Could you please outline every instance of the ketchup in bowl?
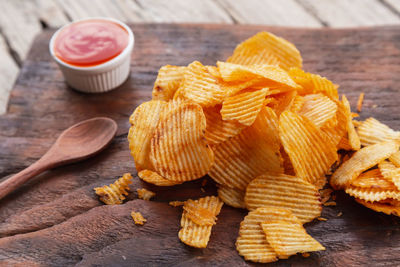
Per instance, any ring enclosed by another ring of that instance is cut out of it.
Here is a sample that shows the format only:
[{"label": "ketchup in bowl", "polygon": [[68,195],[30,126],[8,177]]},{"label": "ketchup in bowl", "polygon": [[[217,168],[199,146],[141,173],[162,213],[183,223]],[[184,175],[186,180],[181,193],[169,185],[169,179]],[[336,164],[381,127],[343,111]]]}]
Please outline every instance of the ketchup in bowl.
[{"label": "ketchup in bowl", "polygon": [[92,19],[93,20],[86,20],[70,24],[59,32],[54,42],[54,48],[53,46],[54,55],[60,60],[71,65],[81,67],[89,67],[99,65],[108,61],[118,56],[128,46],[129,36],[127,30],[120,25],[112,21]]}]

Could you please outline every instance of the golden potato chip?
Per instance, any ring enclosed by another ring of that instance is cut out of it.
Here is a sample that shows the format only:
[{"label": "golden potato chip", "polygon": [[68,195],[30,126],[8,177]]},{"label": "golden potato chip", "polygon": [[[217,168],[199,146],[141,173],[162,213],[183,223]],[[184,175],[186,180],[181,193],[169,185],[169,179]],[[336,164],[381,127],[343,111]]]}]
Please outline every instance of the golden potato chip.
[{"label": "golden potato chip", "polygon": [[321,94],[311,94],[303,97],[304,103],[301,108],[298,112],[299,114],[304,116],[312,122],[319,128],[323,126],[332,119],[336,117],[336,113],[338,108],[335,102],[334,102],[327,97]]},{"label": "golden potato chip", "polygon": [[397,153],[392,154],[389,158],[390,161],[395,165],[397,166],[395,167],[400,167],[400,151],[395,152]]},{"label": "golden potato chip", "polygon": [[380,122],[374,118],[369,118],[363,122],[357,127],[357,131],[360,138],[361,143],[363,146],[367,146],[378,143],[386,141],[396,140],[400,141],[400,132],[395,131],[390,128],[386,125]]},{"label": "golden potato chip", "polygon": [[[351,148],[349,144],[348,145],[347,134],[347,118],[344,105],[341,101],[335,101],[336,104],[338,108],[337,107],[336,117],[331,120],[327,121],[326,125],[322,126],[321,129],[328,137],[337,147],[339,149],[351,150]],[[347,144],[347,145],[348,146],[344,147],[343,146]]]},{"label": "golden potato chip", "polygon": [[304,104],[305,100],[304,97],[300,96],[301,95],[296,95],[291,106],[290,107],[290,111],[294,112],[295,113],[299,112],[302,108]]},{"label": "golden potato chip", "polygon": [[100,198],[101,201],[108,205],[118,204],[122,204],[123,201],[128,194],[129,188],[129,184],[131,184],[133,178],[131,174],[129,173],[125,173],[122,177],[117,180],[112,184],[108,185],[110,186],[105,185],[102,187],[98,187],[94,188],[95,192]]},{"label": "golden potato chip", "polygon": [[149,183],[159,186],[171,186],[176,185],[181,183],[183,182],[177,182],[166,179],[161,176],[155,172],[150,170],[143,170],[138,173],[139,178]]},{"label": "golden potato chip", "polygon": [[242,91],[235,95],[228,97],[223,101],[222,108],[220,111],[223,120],[230,120],[237,121],[245,126],[249,126],[254,123],[255,120],[263,105],[264,100],[267,94],[268,88],[265,88],[261,90],[248,90]]},{"label": "golden potato chip", "polygon": [[275,112],[278,117],[279,117],[282,112],[286,110],[290,110],[292,106],[297,95],[297,91],[296,90],[293,90],[281,93],[280,93],[269,98],[270,99],[275,100],[277,101],[271,101],[271,103],[266,104],[271,107]]},{"label": "golden potato chip", "polygon": [[332,83],[331,81],[324,77],[318,76],[320,75],[305,72],[299,68],[290,68],[289,73],[290,77],[299,85],[303,88],[298,90],[300,95],[313,94],[321,93],[325,95],[334,100],[339,99],[337,90],[338,86]]},{"label": "golden potato chip", "polygon": [[137,189],[138,197],[139,199],[148,200],[149,200],[155,196],[156,194],[153,192],[144,188],[140,188],[142,189]]},{"label": "golden potato chip", "polygon": [[353,151],[354,150],[359,150],[361,147],[360,139],[354,127],[351,112],[350,105],[345,95],[343,95],[342,98],[342,102],[345,108],[345,114],[347,119],[346,122],[348,137],[349,144]]},{"label": "golden potato chip", "polygon": [[195,103],[183,102],[175,100],[167,103],[154,134],[151,143],[150,159],[157,173],[168,180],[179,182],[194,180],[203,176],[209,171],[213,163],[214,159],[213,151],[208,146],[204,137],[206,126],[206,120],[201,107]]},{"label": "golden potato chip", "polygon": [[391,162],[384,160],[385,161],[381,161],[378,165],[380,171],[385,179],[391,182],[395,185],[398,190],[400,190],[400,168],[397,167]]},{"label": "golden potato chip", "polygon": [[237,208],[241,208],[245,209],[246,207],[244,201],[245,191],[234,188],[232,188],[222,185],[218,185],[218,195],[221,200],[226,204],[233,207]]},{"label": "golden potato chip", "polygon": [[361,204],[368,208],[378,212],[382,212],[388,215],[393,215],[400,216],[400,206],[395,206],[387,203],[373,202],[372,203],[367,201],[356,198],[355,199],[356,201]]},{"label": "golden potato chip", "polygon": [[372,202],[373,201],[379,201],[387,199],[393,199],[400,200],[400,193],[397,189],[393,190],[383,190],[368,188],[364,188],[356,187],[349,185],[351,186],[346,186],[345,191],[345,192],[351,196],[364,200]]},{"label": "golden potato chip", "polygon": [[223,120],[220,113],[221,107],[219,106],[204,108],[203,111],[206,118],[206,126],[205,137],[208,144],[218,144],[225,141],[231,137],[238,135],[245,126],[236,121],[227,120]]},{"label": "golden potato chip", "polygon": [[373,169],[363,173],[354,180],[351,183],[351,185],[356,187],[363,188],[367,188],[379,190],[383,190],[387,191],[390,190],[396,190],[396,186],[391,182],[384,178],[380,170],[378,169]]},{"label": "golden potato chip", "polygon": [[179,87],[183,78],[183,75],[185,71],[186,67],[178,66],[167,65],[162,67],[158,70],[158,75],[154,84],[152,95],[152,100],[160,100],[167,101],[172,100],[174,95],[176,91]]},{"label": "golden potato chip", "polygon": [[363,148],[358,151],[348,160],[341,165],[333,174],[331,178],[330,182],[333,188],[337,189],[341,189],[352,182],[355,179],[364,171],[372,167],[388,157],[399,149],[399,144],[393,141],[387,142],[380,143]]},{"label": "golden potato chip", "polygon": [[263,107],[252,126],[245,129],[238,135],[214,147],[215,161],[209,173],[209,175],[218,183],[230,187],[242,190],[245,190],[248,183],[257,176],[267,171],[281,172],[281,165],[279,151],[280,146],[278,133],[277,118],[272,109]]},{"label": "golden potato chip", "polygon": [[245,199],[246,206],[249,210],[253,210],[263,206],[268,207],[289,209],[302,223],[308,222],[321,215],[322,208],[320,200],[320,195],[316,187],[300,178],[293,176],[283,174],[271,173],[266,173],[256,178],[249,183],[246,190]]},{"label": "golden potato chip", "polygon": [[236,47],[232,56],[228,58],[228,62],[244,65],[266,64],[277,65],[286,70],[292,67],[302,68],[302,59],[300,53],[294,45],[286,40],[271,33],[267,32],[260,32],[240,44]]},{"label": "golden potato chip", "polygon": [[194,63],[189,64],[184,73],[184,77],[181,83],[180,87],[176,93],[176,95],[184,99],[192,101],[198,104],[203,107],[213,106],[222,102],[225,97],[226,93],[223,89],[218,82],[217,78],[212,75],[208,72],[207,68],[197,61],[192,62]]},{"label": "golden potato chip", "polygon": [[217,64],[222,79],[227,82],[242,82],[247,81],[253,79],[261,79],[265,82],[264,87],[275,87],[284,86],[295,89],[299,87],[284,70],[277,66],[269,65],[255,65],[247,66],[241,65],[225,62],[218,61]]},{"label": "golden potato chip", "polygon": [[240,255],[246,259],[254,262],[265,263],[273,262],[277,260],[277,255],[268,242],[261,226],[261,223],[267,220],[279,220],[292,222],[298,220],[289,210],[278,208],[263,207],[249,212],[248,214],[240,224],[239,235],[236,242],[236,248]]},{"label": "golden potato chip", "polygon": [[139,225],[143,225],[143,224],[148,221],[144,218],[140,212],[136,212],[132,211],[131,214],[132,219],[133,219],[135,224]]},{"label": "golden potato chip", "polygon": [[215,66],[204,66],[206,67],[208,72],[213,76],[216,78],[221,79],[221,76],[217,67]]},{"label": "golden potato chip", "polygon": [[167,102],[156,100],[152,100],[154,101],[145,102],[135,109],[133,113],[130,118],[131,125],[128,136],[129,146],[130,150],[135,162],[136,169],[139,171],[145,169],[153,169],[152,165],[149,158],[151,142],[151,138],[152,138],[159,121],[160,113],[166,103]]},{"label": "golden potato chip", "polygon": [[262,228],[266,236],[267,240],[270,245],[281,259],[285,259],[292,255],[299,253],[309,252],[316,251],[325,250],[325,248],[316,240],[309,235],[304,228],[301,223],[284,221],[280,220],[268,220],[261,223]]},{"label": "golden potato chip", "polygon": [[332,165],[338,158],[336,146],[333,142],[308,119],[299,115],[289,111],[286,111],[281,114],[279,121],[279,133],[282,144],[291,161],[295,171],[296,175],[306,181],[319,187],[322,187],[325,182],[325,175],[329,170]]},{"label": "golden potato chip", "polygon": [[223,206],[220,202],[214,199],[215,197],[211,198],[207,197],[197,200],[192,200],[190,199],[184,202],[183,210],[186,212],[186,217],[191,220],[196,224],[201,226],[206,225],[211,226],[215,224],[217,219],[214,212],[216,206]]},{"label": "golden potato chip", "polygon": [[[205,248],[208,244],[211,233],[212,225],[198,225],[188,217],[188,213],[185,209],[182,214],[181,223],[181,229],[178,235],[180,240],[184,243],[190,246],[200,248]],[[223,204],[224,203],[214,196],[210,197],[209,196],[195,201],[199,208],[208,209],[215,217],[219,214]],[[186,201],[184,207],[187,205]]]}]

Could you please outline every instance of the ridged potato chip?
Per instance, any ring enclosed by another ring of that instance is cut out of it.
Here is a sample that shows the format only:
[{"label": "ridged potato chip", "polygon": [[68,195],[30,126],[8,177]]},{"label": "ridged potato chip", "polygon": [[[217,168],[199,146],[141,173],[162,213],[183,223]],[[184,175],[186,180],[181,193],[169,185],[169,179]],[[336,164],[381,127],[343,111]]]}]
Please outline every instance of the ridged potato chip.
[{"label": "ridged potato chip", "polygon": [[100,198],[100,200],[104,203],[108,205],[121,204],[125,198],[129,193],[128,191],[130,190],[129,186],[132,182],[133,176],[129,173],[125,173],[122,177],[117,180],[112,184],[108,185],[110,186],[105,185],[102,187],[98,187],[94,188],[95,192]]},{"label": "ridged potato chip", "polygon": [[395,152],[397,153],[392,154],[389,158],[390,161],[395,165],[397,166],[395,167],[400,167],[400,151]]},{"label": "ridged potato chip", "polygon": [[141,213],[139,212],[132,211],[131,214],[132,219],[133,219],[135,224],[138,225],[144,225],[145,221],[146,222],[148,221],[143,217]]},{"label": "ridged potato chip", "polygon": [[387,199],[393,199],[400,200],[400,193],[397,189],[389,191],[369,188],[364,188],[356,187],[349,185],[351,186],[347,186],[346,185],[345,192],[351,196],[367,201],[373,202],[374,201],[379,201]]},{"label": "ridged potato chip", "polygon": [[247,187],[245,197],[246,206],[249,210],[253,210],[263,206],[268,207],[289,209],[302,223],[308,222],[321,215],[322,208],[320,200],[320,195],[316,187],[300,178],[288,175],[275,173],[266,173],[252,180]]},{"label": "ridged potato chip", "polygon": [[385,161],[381,161],[378,165],[380,171],[385,179],[391,182],[395,185],[398,190],[400,190],[400,168],[397,167],[391,162],[384,160]]},{"label": "ridged potato chip", "polygon": [[201,107],[194,103],[176,101],[172,101],[167,103],[164,109],[158,125],[155,130],[151,143],[150,160],[152,161],[155,171],[161,176],[169,180],[177,182],[188,181],[203,177],[210,169],[214,160],[214,155],[212,150],[206,143],[204,136],[206,125],[206,120]]},{"label": "ridged potato chip", "polygon": [[226,204],[233,207],[237,208],[241,208],[245,209],[246,207],[244,201],[245,191],[234,188],[226,187],[228,186],[218,185],[218,195],[221,200]]},{"label": "ridged potato chip", "polygon": [[251,126],[245,129],[237,136],[215,146],[214,151],[215,159],[214,164],[208,174],[218,183],[230,187],[242,190],[245,190],[247,185],[251,180],[267,171],[281,172],[281,162],[279,152],[280,145],[278,133],[277,118],[272,109],[265,107],[262,108],[255,121]]},{"label": "ridged potato chip", "polygon": [[239,235],[236,242],[236,248],[240,255],[246,259],[254,262],[265,263],[273,262],[277,260],[277,255],[267,240],[264,232],[261,226],[261,223],[267,220],[295,221],[296,218],[289,210],[265,207],[261,207],[248,213],[248,214],[240,224]]},{"label": "ridged potato chip", "polygon": [[299,68],[290,68],[289,73],[290,77],[298,84],[303,88],[298,90],[300,95],[313,94],[321,93],[327,96],[333,100],[338,100],[338,86],[334,84],[326,78],[319,75],[305,72]]},{"label": "ridged potato chip", "polygon": [[176,185],[181,183],[183,182],[177,182],[166,179],[161,176],[155,172],[150,170],[143,170],[138,173],[139,178],[145,181],[146,182],[159,186],[171,186]]},{"label": "ridged potato chip", "polygon": [[271,33],[267,32],[260,32],[240,44],[236,47],[232,56],[228,58],[228,62],[244,65],[265,64],[277,65],[286,70],[292,67],[302,68],[302,59],[300,53],[294,45],[286,40]]},{"label": "ridged potato chip", "polygon": [[349,184],[355,179],[364,171],[372,167],[388,157],[394,153],[399,149],[399,144],[393,141],[389,142],[385,142],[365,147],[356,152],[352,157],[341,165],[333,174],[331,178],[330,183],[334,189],[342,189]]},{"label": "ridged potato chip", "polygon": [[385,141],[389,141],[396,140],[400,141],[400,132],[395,131],[386,125],[380,122],[374,118],[369,118],[363,122],[357,127],[357,131],[360,138],[361,143],[363,146],[367,146]]},{"label": "ridged potato chip", "polygon": [[223,120],[220,113],[221,107],[219,106],[204,108],[203,111],[206,118],[206,126],[205,137],[208,144],[213,144],[213,145],[221,143],[234,136],[238,135],[245,126],[236,121],[227,120]]},{"label": "ridged potato chip", "polygon": [[[184,243],[190,246],[199,248],[203,248],[207,247],[211,233],[212,225],[199,225],[190,219],[186,210],[184,210],[182,214],[181,223],[181,229],[178,234],[180,240]],[[212,197],[208,197],[202,198],[195,201],[199,208],[208,209],[215,217],[219,214],[223,204],[224,203],[217,198],[219,197],[210,196]]]},{"label": "ridged potato chip", "polygon": [[176,91],[179,87],[183,78],[183,75],[185,71],[186,67],[168,65],[161,67],[159,71],[158,70],[158,75],[154,84],[152,95],[152,100],[159,100],[168,101],[172,99]]},{"label": "ridged potato chip", "polygon": [[400,206],[395,206],[389,203],[372,202],[372,203],[361,199],[355,198],[356,201],[361,204],[368,208],[378,212],[382,212],[388,215],[393,215],[400,216]]},{"label": "ridged potato chip", "polygon": [[154,169],[149,158],[151,143],[151,138],[152,138],[159,121],[160,114],[166,103],[167,102],[156,100],[146,102],[142,103],[139,107],[137,107],[131,116],[130,121],[131,125],[128,136],[129,146],[131,153],[134,159],[136,168],[138,171],[146,169]]},{"label": "ridged potato chip", "polygon": [[212,75],[208,72],[207,68],[197,61],[195,61],[188,65],[185,70],[183,79],[179,88],[174,97],[175,98],[181,98],[192,101],[198,104],[203,107],[213,106],[222,102],[226,95],[226,92],[220,85],[217,78]]},{"label": "ridged potato chip", "polygon": [[346,144],[348,144],[347,136],[347,116],[346,116],[344,104],[340,101],[335,101],[336,104],[338,108],[337,107],[336,117],[331,120],[327,121],[326,125],[322,126],[321,129],[335,145],[336,145],[338,149],[346,149],[348,146],[348,150],[351,150],[350,144],[345,148],[343,148],[342,140],[347,139]]},{"label": "ridged potato chip", "polygon": [[217,205],[222,206],[219,201],[214,200],[215,198],[206,197],[202,199],[196,200],[192,200],[190,199],[184,202],[183,210],[186,212],[186,217],[191,220],[196,224],[202,226],[204,225],[211,226],[215,224],[217,219],[214,210]]},{"label": "ridged potato chip", "polygon": [[304,97],[297,94],[293,100],[293,102],[291,106],[290,107],[290,111],[297,113],[301,110],[303,106],[305,101]]},{"label": "ridged potato chip", "polygon": [[338,108],[335,102],[334,102],[326,96],[319,94],[311,94],[303,97],[304,102],[301,108],[298,112],[299,114],[304,116],[312,122],[319,128],[323,126],[332,119],[336,117],[337,110]]},{"label": "ridged potato chip", "polygon": [[285,259],[292,255],[299,253],[309,252],[316,251],[325,250],[325,248],[316,240],[309,235],[304,228],[301,223],[284,221],[280,220],[268,220],[261,223],[262,228],[266,236],[267,240],[270,245],[281,259]]},{"label": "ridged potato chip", "polygon": [[351,185],[356,187],[363,188],[369,188],[379,190],[395,190],[397,189],[395,185],[391,182],[384,178],[380,170],[378,169],[373,169],[363,173],[354,180],[351,183]]},{"label": "ridged potato chip", "polygon": [[255,120],[263,105],[263,103],[268,91],[268,88],[265,88],[261,90],[248,90],[242,91],[235,95],[228,97],[223,101],[222,108],[220,111],[223,120],[231,120],[236,121],[246,126],[249,126],[254,123]]},{"label": "ridged potato chip", "polygon": [[299,115],[289,111],[286,111],[281,114],[279,121],[279,133],[282,144],[291,161],[297,176],[310,183],[315,185],[320,189],[325,183],[325,174],[328,172],[332,165],[338,158],[336,146],[333,142],[308,119]]},{"label": "ridged potato chip", "polygon": [[271,103],[266,104],[271,107],[275,112],[278,117],[279,117],[282,112],[286,110],[291,110],[291,107],[293,104],[297,95],[297,91],[296,90],[292,90],[290,91],[284,92],[270,97],[266,99],[277,100],[275,101],[271,101]]},{"label": "ridged potato chip", "polygon": [[299,87],[284,70],[277,66],[269,65],[255,65],[247,66],[218,61],[217,64],[222,79],[227,82],[242,82],[247,81],[253,79],[261,79],[265,82],[264,87],[281,87],[281,86],[290,88],[295,89]]},{"label": "ridged potato chip", "polygon": [[342,102],[345,108],[345,113],[347,121],[346,120],[347,131],[348,135],[347,136],[349,143],[350,147],[354,150],[358,151],[361,147],[360,139],[357,133],[353,124],[352,115],[350,105],[345,95],[343,95],[342,98]]}]

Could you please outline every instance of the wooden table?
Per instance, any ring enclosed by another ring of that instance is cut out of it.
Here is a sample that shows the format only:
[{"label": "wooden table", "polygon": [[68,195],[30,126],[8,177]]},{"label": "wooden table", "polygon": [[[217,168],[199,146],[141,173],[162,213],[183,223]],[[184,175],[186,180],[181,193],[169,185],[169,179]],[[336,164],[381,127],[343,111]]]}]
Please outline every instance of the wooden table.
[{"label": "wooden table", "polygon": [[8,96],[21,66],[28,52],[34,37],[44,29],[51,27],[58,27],[72,20],[93,16],[103,16],[116,18],[129,23],[146,22],[175,23],[181,22],[202,23],[253,24],[283,26],[320,28],[321,27],[342,27],[373,26],[393,24],[400,24],[400,1],[394,0],[254,0],[114,0],[0,0],[0,8],[2,12],[0,18],[0,115],[6,111]]}]

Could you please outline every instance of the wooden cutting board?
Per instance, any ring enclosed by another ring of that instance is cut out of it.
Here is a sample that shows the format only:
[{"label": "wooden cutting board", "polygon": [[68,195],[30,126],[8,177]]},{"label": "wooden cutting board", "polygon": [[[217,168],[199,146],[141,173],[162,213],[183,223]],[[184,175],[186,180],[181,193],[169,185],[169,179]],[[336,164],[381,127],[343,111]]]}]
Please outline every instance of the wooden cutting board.
[{"label": "wooden cutting board", "polygon": [[[340,30],[322,29],[318,30],[279,28],[257,26],[132,24],[136,40],[132,61],[130,78],[118,89],[108,93],[94,95],[79,93],[66,87],[60,72],[48,53],[48,44],[52,31],[45,32],[37,37],[12,92],[7,115],[0,117],[0,178],[15,173],[34,162],[48,149],[61,131],[76,122],[96,116],[107,116],[117,120],[119,127],[118,135],[110,147],[94,158],[47,172],[0,202],[0,265],[13,264],[60,266],[74,265],[119,266],[175,265],[180,266],[243,266],[248,264],[236,252],[235,245],[239,224],[246,212],[224,206],[206,249],[196,249],[183,245],[177,237],[182,209],[170,207],[166,202],[215,194],[215,186],[211,181],[201,190],[202,179],[170,188],[157,188],[143,183],[135,177],[128,203],[117,206],[105,206],[98,201],[93,191],[94,187],[110,183],[125,172],[130,172],[137,177],[126,138],[129,126],[128,117],[139,104],[150,99],[152,86],[160,66],[167,64],[184,65],[196,60],[210,65],[229,56],[238,43],[259,31],[267,30],[282,36],[295,43],[303,55],[305,69],[326,76],[340,85],[340,92],[347,95],[354,109],[359,93],[366,92],[361,119],[373,116],[395,129],[400,130],[400,27],[388,27]],[[337,192],[337,207],[324,207],[322,216],[329,221],[316,221],[306,225],[307,231],[326,247],[326,251],[311,254],[308,258],[294,256],[287,260],[280,260],[276,265],[372,266],[400,264],[399,248],[400,240],[399,218],[374,212],[363,207],[341,192]],[[153,202],[138,200],[135,188],[145,187],[158,193]],[[130,217],[131,210],[140,211],[148,220],[144,226],[135,226]]]}]

